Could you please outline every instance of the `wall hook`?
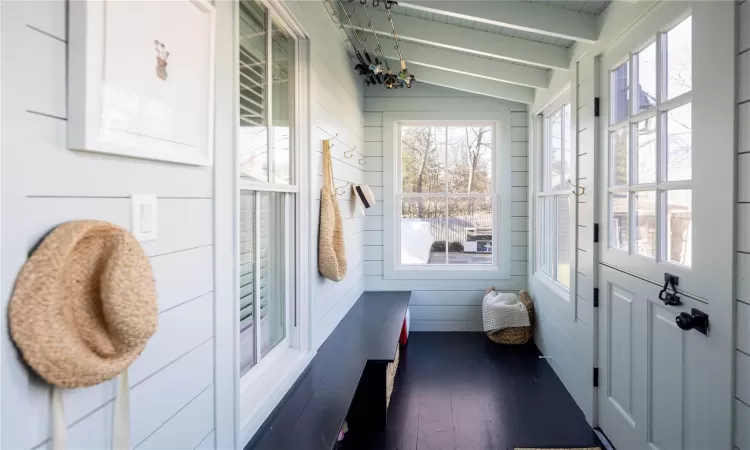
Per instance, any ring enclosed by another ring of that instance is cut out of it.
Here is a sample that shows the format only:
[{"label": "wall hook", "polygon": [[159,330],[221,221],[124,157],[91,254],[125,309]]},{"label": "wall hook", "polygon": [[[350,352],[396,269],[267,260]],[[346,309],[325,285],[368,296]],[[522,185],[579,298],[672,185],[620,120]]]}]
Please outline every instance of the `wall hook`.
[{"label": "wall hook", "polygon": [[361,165],[365,165],[367,161],[366,158],[367,157],[363,157],[359,159],[358,162]]},{"label": "wall hook", "polygon": [[344,152],[344,157],[348,159],[351,158],[356,151],[356,146],[353,147],[353,148]]},{"label": "wall hook", "polygon": [[336,187],[335,188],[337,195],[343,195],[346,193],[346,189],[349,185],[350,183],[348,182],[344,182],[346,183],[342,186]]},{"label": "wall hook", "polygon": [[[577,190],[571,192],[577,196],[581,196],[585,194],[585,187],[582,187],[572,183],[570,180],[568,180],[569,184]],[[580,194],[578,191],[580,188]]]}]

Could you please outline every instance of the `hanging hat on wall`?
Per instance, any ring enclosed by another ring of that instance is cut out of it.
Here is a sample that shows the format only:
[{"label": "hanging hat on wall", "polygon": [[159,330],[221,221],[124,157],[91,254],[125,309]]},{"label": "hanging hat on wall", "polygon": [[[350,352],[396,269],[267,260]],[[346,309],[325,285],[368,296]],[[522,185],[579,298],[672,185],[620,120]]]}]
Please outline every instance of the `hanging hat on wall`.
[{"label": "hanging hat on wall", "polygon": [[[65,423],[61,416],[62,410],[59,387],[77,388],[95,385],[122,374],[115,414],[126,414],[122,419],[127,426],[127,401],[120,398],[127,397],[127,368],[143,350],[147,341],[156,332],[158,307],[155,285],[149,261],[138,241],[125,229],[106,222],[85,220],[64,223],[53,230],[32,254],[19,273],[8,309],[11,336],[28,365],[42,378],[53,386],[53,407],[54,425],[53,448],[64,448]],[[115,423],[115,438],[127,439],[128,427]],[[114,448],[127,447],[127,442],[120,441]]]},{"label": "hanging hat on wall", "polygon": [[353,189],[358,201],[357,203],[363,214],[365,213],[365,210],[375,205],[376,201],[371,189],[368,185],[361,185],[355,184]]}]

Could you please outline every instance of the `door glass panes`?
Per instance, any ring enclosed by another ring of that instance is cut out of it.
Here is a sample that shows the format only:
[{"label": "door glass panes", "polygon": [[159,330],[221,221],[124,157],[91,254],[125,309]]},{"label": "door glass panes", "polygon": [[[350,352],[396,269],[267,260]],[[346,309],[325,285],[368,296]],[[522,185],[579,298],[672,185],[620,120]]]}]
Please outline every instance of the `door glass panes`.
[{"label": "door glass panes", "polygon": [[621,193],[619,192],[610,194],[610,223],[609,227],[610,243],[610,247],[617,249],[628,251],[629,245],[629,196],[627,192]]},{"label": "door glass panes", "polygon": [[239,7],[239,110],[238,158],[240,177],[253,181],[268,182],[268,156],[267,85],[266,81],[267,59],[267,9],[259,2],[242,0]]},{"label": "door glass panes", "polygon": [[259,273],[258,298],[260,305],[260,343],[261,357],[265,356],[272,349],[285,337],[285,327],[286,323],[285,310],[285,287],[286,283],[285,270],[287,249],[285,243],[285,224],[288,218],[286,216],[285,193],[277,192],[258,192],[260,214],[258,218],[260,239],[256,250],[259,254]]},{"label": "door glass panes", "polygon": [[690,103],[674,109],[667,112],[666,128],[667,142],[666,169],[667,181],[691,180],[692,174],[692,116],[691,105]]},{"label": "door glass panes", "polygon": [[611,169],[612,185],[628,185],[629,160],[628,155],[628,127],[622,127],[615,130],[610,133],[610,143],[612,150],[611,162],[612,166]]},{"label": "door glass panes", "polygon": [[271,33],[272,39],[272,87],[271,91],[272,103],[272,110],[273,172],[274,178],[273,182],[281,184],[290,184],[290,172],[291,156],[290,149],[291,139],[290,135],[294,96],[292,79],[295,72],[294,62],[295,58],[295,40],[273,20]]},{"label": "door glass panes", "polygon": [[402,126],[402,193],[433,193],[445,191],[446,177],[445,151],[446,143],[446,127],[417,126]]},{"label": "door glass panes", "polygon": [[656,183],[657,162],[656,143],[656,118],[649,118],[635,124],[634,142],[635,150],[635,177],[634,184]]},{"label": "door glass panes", "polygon": [[692,87],[692,19],[687,18],[672,29],[658,33],[648,46],[630,55],[629,62],[633,65],[635,83],[627,88],[633,99],[633,112],[628,112],[619,106],[625,96],[620,91],[627,73],[623,70],[627,63],[610,70],[612,100],[609,131],[610,179],[609,197],[610,201],[609,246],[613,248],[648,257],[660,262],[669,262],[690,266],[692,259],[691,225],[692,221],[692,107],[690,94]]},{"label": "door glass panes", "polygon": [[611,91],[612,95],[611,108],[610,123],[615,124],[627,119],[629,115],[630,81],[629,76],[629,63],[627,61],[611,72]]},{"label": "door glass panes", "polygon": [[657,218],[656,213],[657,209],[656,204],[656,195],[655,191],[639,191],[634,193],[635,231],[636,229],[635,242],[635,253],[653,258],[655,258],[656,252],[656,226]]},{"label": "door glass panes", "polygon": [[692,90],[692,16],[688,18],[665,34],[664,38],[666,46],[666,99],[671,99],[688,92]]},{"label": "door glass panes", "polygon": [[667,257],[668,261],[689,266],[691,265],[692,257],[692,190],[670,190],[665,193],[667,236]]},{"label": "door glass panes", "polygon": [[570,287],[571,256],[570,253],[570,196],[562,196],[557,198],[557,240],[556,244],[557,248],[557,280],[566,287]]},{"label": "door glass panes", "polygon": [[447,156],[448,192],[455,193],[490,193],[492,189],[492,168],[493,128],[486,126],[462,126],[460,127],[446,127],[447,138]]},{"label": "door glass panes", "polygon": [[637,81],[635,98],[636,102],[635,111],[638,112],[652,108],[656,106],[656,44],[655,41],[635,56],[637,63]]}]

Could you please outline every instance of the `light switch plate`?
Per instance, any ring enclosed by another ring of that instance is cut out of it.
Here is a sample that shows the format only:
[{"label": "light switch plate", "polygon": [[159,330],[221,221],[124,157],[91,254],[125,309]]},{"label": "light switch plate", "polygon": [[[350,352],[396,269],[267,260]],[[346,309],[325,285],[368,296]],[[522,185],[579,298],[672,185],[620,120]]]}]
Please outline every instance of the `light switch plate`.
[{"label": "light switch plate", "polygon": [[131,231],[138,241],[143,242],[156,240],[157,236],[157,199],[155,195],[140,195],[132,194]]}]

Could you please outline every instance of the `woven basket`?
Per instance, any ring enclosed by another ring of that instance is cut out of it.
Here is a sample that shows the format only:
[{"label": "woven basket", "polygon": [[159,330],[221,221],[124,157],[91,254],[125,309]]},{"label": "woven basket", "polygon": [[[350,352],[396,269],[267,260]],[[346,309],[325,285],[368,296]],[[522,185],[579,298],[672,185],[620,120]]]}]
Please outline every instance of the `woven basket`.
[{"label": "woven basket", "polygon": [[[516,327],[503,329],[495,332],[486,333],[489,339],[498,344],[513,345],[519,345],[524,344],[530,341],[532,337],[532,326],[526,327]],[[524,290],[520,292],[520,300],[524,305],[528,311],[530,324],[533,324],[533,315],[534,311],[533,307],[533,303],[527,291]]]},{"label": "woven basket", "polygon": [[388,409],[390,402],[394,386],[395,378],[397,371],[399,362],[400,354],[399,345],[397,344],[395,357],[393,363],[388,363],[386,373],[386,409]]}]

